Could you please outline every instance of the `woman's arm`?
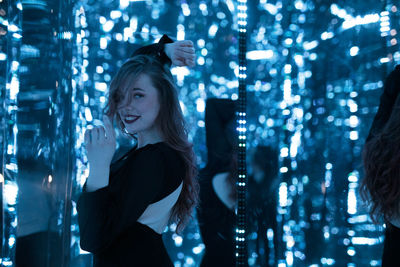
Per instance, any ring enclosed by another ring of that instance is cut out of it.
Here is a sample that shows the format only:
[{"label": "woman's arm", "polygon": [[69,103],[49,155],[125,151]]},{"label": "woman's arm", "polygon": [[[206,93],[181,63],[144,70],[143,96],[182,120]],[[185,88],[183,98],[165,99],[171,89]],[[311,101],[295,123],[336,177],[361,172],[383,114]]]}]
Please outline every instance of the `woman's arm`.
[{"label": "woman's arm", "polygon": [[163,65],[168,65],[169,68],[173,62],[170,59],[166,54],[164,50],[165,46],[165,44],[172,43],[173,43],[173,40],[166,35],[164,34],[158,43],[145,46],[142,47],[136,50],[132,53],[131,57],[133,57],[137,55],[145,55],[154,56],[158,58]]},{"label": "woman's arm", "polygon": [[145,46],[138,49],[130,56],[132,57],[138,55],[148,55],[157,57],[163,65],[166,65],[171,68],[171,64],[178,66],[189,66],[193,67],[195,64],[195,52],[193,42],[189,40],[179,41],[175,42],[166,35],[164,34],[158,43]]},{"label": "woman's arm", "polygon": [[103,115],[103,122],[104,126],[95,126],[94,128],[86,130],[84,136],[84,143],[87,151],[87,155],[90,169],[88,178],[86,183],[88,191],[94,191],[100,188],[107,186],[109,181],[110,164],[116,148],[116,143],[115,134],[112,123],[108,116]]},{"label": "woman's arm", "polygon": [[233,187],[230,184],[229,177],[228,179],[229,173],[227,172],[222,172],[224,173],[219,173],[214,176],[212,180],[212,185],[215,192],[217,196],[226,207],[231,210],[234,210],[236,204],[236,200],[231,198],[232,193],[230,189]]},{"label": "woman's arm", "polygon": [[162,189],[166,169],[165,162],[165,158],[159,148],[151,146],[141,151],[127,167],[121,171],[118,178],[121,187],[115,188],[119,194],[111,194],[109,185],[91,192],[84,191],[79,198],[77,202],[78,220],[80,232],[80,242],[82,249],[94,253],[100,253],[105,250],[133,225],[145,210],[149,204],[153,201]]}]

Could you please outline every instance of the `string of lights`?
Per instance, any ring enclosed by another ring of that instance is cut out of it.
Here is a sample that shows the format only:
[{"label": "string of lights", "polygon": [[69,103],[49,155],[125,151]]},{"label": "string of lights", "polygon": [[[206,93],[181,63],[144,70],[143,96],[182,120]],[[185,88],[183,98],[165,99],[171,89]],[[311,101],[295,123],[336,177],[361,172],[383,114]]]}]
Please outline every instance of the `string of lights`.
[{"label": "string of lights", "polygon": [[238,117],[237,115],[238,121],[238,169],[237,192],[237,218],[236,241],[236,266],[247,266],[247,259],[246,226],[246,192],[247,194],[246,185],[247,181],[246,164],[246,142],[247,144],[246,135],[246,81],[247,76],[246,65],[247,19],[247,0],[239,0],[237,5],[238,15],[237,13],[238,21],[239,49],[239,73],[238,77],[239,81]]}]

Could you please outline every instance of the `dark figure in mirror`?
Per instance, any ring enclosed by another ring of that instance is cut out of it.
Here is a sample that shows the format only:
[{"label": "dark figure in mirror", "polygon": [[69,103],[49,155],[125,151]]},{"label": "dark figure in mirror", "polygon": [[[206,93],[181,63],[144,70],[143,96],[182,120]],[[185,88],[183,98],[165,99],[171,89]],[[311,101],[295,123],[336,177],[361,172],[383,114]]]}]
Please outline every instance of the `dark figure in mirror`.
[{"label": "dark figure in mirror", "polygon": [[53,195],[50,178],[50,166],[46,165],[44,157],[32,158],[35,156],[25,157],[30,153],[25,153],[21,150],[17,158],[19,169],[19,173],[17,181],[19,189],[19,196],[17,206],[18,223],[17,230],[16,251],[15,262],[17,267],[33,267],[60,266],[62,258],[61,252],[62,250],[62,240],[61,235],[51,228],[52,220],[57,217],[57,208],[55,199],[53,199]]},{"label": "dark figure in mirror", "polygon": [[278,152],[270,146],[257,146],[251,160],[250,164],[252,171],[248,179],[248,194],[247,201],[248,205],[247,209],[248,217],[248,232],[252,235],[256,235],[255,240],[255,249],[249,245],[250,253],[255,252],[257,258],[254,266],[275,266],[277,258],[277,246],[278,242],[277,225],[277,204],[279,186],[278,167]]},{"label": "dark figure in mirror", "polygon": [[237,153],[235,152],[236,144],[236,119],[235,121],[236,102],[229,99],[223,99],[209,98],[206,102],[205,118],[206,136],[206,141],[208,152],[208,158],[206,167],[200,170],[199,174],[200,192],[200,203],[197,212],[198,220],[203,242],[205,245],[205,252],[200,266],[205,267],[228,267],[235,266],[235,234],[236,218],[235,214],[236,198],[235,180],[237,175]]}]

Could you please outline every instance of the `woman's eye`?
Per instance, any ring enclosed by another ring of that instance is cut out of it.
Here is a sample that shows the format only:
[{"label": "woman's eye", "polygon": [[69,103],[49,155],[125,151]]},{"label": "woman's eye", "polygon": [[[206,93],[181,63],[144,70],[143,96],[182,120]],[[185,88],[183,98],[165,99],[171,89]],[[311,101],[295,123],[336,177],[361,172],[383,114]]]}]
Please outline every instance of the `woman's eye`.
[{"label": "woman's eye", "polygon": [[134,98],[140,98],[144,96],[140,94],[136,94],[135,96],[134,94]]}]

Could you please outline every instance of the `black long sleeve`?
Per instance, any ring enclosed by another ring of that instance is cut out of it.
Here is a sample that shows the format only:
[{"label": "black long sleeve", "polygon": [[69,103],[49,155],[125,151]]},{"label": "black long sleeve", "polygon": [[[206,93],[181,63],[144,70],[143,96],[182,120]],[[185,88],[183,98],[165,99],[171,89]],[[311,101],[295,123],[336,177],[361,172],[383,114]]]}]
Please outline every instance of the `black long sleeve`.
[{"label": "black long sleeve", "polygon": [[231,155],[234,141],[236,137],[235,120],[236,102],[229,99],[208,98],[206,102],[205,118],[206,136],[206,140],[208,152],[208,164],[213,165],[217,164],[228,165],[231,159],[229,156]]},{"label": "black long sleeve", "polygon": [[380,104],[376,116],[375,116],[370,130],[366,141],[369,141],[372,137],[376,135],[381,131],[388,120],[391,114],[391,112],[397,97],[399,96],[400,90],[400,65],[397,65],[395,69],[390,73],[385,82],[384,87],[384,91],[380,98]]},{"label": "black long sleeve", "polygon": [[[106,249],[124,232],[137,221],[146,208],[157,196],[162,189],[165,173],[165,158],[162,153],[157,147],[151,145],[146,147],[135,156],[137,157],[127,159],[132,161],[127,163],[127,167],[117,174],[119,176],[112,179],[117,179],[118,186],[114,185],[112,193],[110,185],[92,192],[83,192],[77,201],[78,221],[80,227],[81,241],[81,248],[93,253],[100,253]],[[114,182],[110,178],[110,183]]]},{"label": "black long sleeve", "polygon": [[171,61],[166,54],[165,55],[164,48],[165,44],[169,43],[173,43],[173,40],[168,37],[168,36],[164,34],[158,43],[145,46],[142,47],[136,50],[132,53],[131,57],[138,55],[148,55],[157,57],[163,65],[168,65],[166,66],[170,67],[172,63]]}]

